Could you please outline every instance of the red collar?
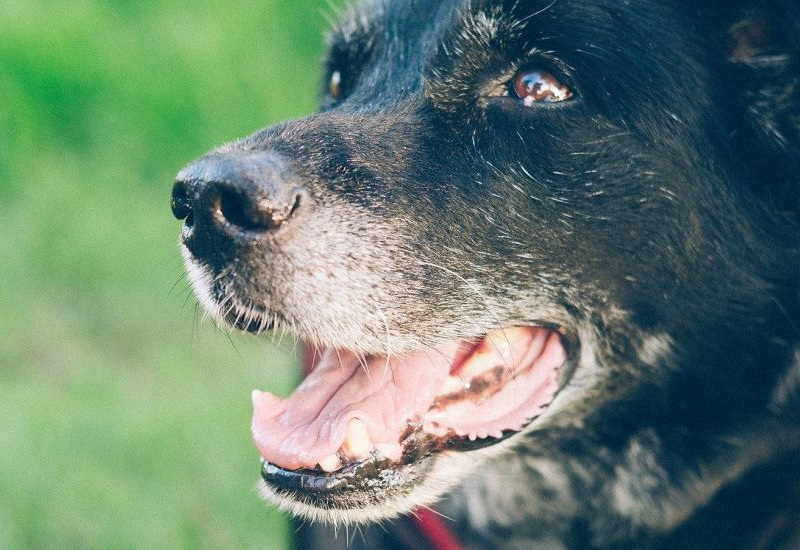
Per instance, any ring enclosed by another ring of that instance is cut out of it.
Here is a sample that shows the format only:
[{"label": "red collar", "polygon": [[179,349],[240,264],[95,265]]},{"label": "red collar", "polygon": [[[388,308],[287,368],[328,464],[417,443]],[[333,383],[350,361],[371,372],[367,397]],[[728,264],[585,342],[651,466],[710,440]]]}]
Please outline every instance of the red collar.
[{"label": "red collar", "polygon": [[422,535],[428,542],[433,550],[463,550],[463,547],[452,532],[449,525],[445,522],[443,517],[432,510],[428,508],[418,508],[414,515],[414,522]]}]

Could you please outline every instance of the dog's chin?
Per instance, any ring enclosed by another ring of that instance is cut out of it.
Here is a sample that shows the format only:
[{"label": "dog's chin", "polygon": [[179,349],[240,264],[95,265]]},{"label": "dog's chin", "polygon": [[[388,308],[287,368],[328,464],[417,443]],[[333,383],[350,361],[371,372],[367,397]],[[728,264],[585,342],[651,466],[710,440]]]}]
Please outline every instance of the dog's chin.
[{"label": "dog's chin", "polygon": [[[536,427],[569,378],[567,338],[556,326],[526,326],[510,325],[488,333],[401,354],[368,354],[362,350],[326,348],[315,342],[306,343],[313,356],[307,377],[289,398],[280,398],[266,392],[253,391],[254,414],[251,427],[254,441],[262,457],[261,494],[284,510],[314,520],[354,523],[375,522],[430,504],[494,455],[514,445],[523,433]],[[243,301],[229,298],[222,307],[209,274],[195,269],[189,271],[200,300],[216,319],[251,332],[262,332],[274,319],[255,307],[242,311],[229,306]]]}]

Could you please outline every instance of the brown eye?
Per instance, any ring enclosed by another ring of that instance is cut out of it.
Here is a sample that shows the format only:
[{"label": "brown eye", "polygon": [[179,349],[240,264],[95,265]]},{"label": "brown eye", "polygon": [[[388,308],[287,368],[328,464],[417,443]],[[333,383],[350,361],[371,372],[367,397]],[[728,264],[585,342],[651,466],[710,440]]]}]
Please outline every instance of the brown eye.
[{"label": "brown eye", "polygon": [[334,71],[331,75],[329,83],[329,95],[334,101],[338,100],[341,93],[341,75],[340,71]]},{"label": "brown eye", "polygon": [[573,93],[570,88],[562,83],[551,73],[544,70],[535,69],[522,71],[515,76],[513,83],[513,88],[516,95],[523,100],[525,106],[530,106],[534,103],[544,103],[559,102],[567,100],[573,97]]}]

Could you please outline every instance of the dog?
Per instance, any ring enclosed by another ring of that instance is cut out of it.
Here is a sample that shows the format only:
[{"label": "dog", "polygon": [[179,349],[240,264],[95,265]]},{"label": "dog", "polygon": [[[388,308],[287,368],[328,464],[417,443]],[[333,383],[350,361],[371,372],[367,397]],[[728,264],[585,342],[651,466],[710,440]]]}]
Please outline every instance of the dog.
[{"label": "dog", "polygon": [[[179,243],[197,299],[217,321],[255,334],[278,327],[296,335],[309,348],[310,373],[287,399],[254,391],[253,438],[262,458],[262,492],[269,501],[305,520],[300,545],[403,548],[800,548],[800,234],[800,6],[790,0],[639,0],[363,0],[344,11],[329,40],[319,113],[281,123],[214,150],[179,171],[172,193],[172,211],[183,223]],[[452,536],[448,544],[410,534],[431,506]],[[331,543],[328,531],[344,524],[358,525],[362,535]]]}]

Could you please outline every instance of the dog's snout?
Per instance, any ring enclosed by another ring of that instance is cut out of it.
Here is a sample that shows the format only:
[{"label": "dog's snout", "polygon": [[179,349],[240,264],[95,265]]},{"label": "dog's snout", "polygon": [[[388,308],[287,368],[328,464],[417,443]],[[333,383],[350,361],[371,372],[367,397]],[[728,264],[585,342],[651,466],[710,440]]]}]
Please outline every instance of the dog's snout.
[{"label": "dog's snout", "polygon": [[206,156],[184,168],[178,175],[172,193],[171,208],[176,218],[184,220],[187,227],[201,226],[206,238],[212,238],[216,235],[234,237],[243,232],[259,234],[270,232],[279,228],[297,213],[300,208],[308,209],[308,193],[296,180],[278,155],[268,153],[226,153]]}]

